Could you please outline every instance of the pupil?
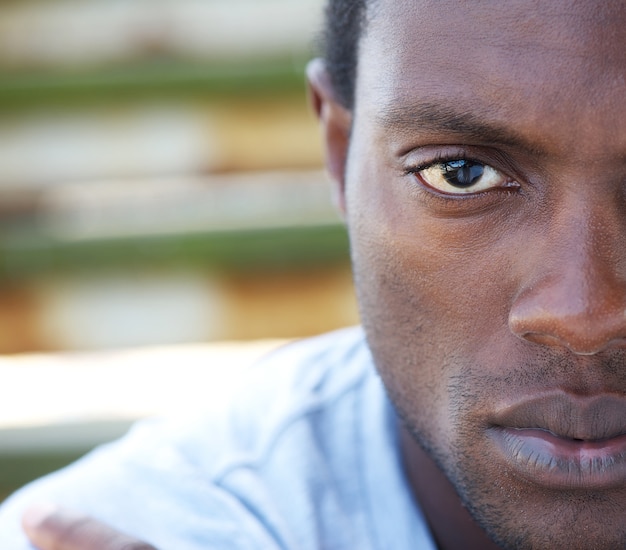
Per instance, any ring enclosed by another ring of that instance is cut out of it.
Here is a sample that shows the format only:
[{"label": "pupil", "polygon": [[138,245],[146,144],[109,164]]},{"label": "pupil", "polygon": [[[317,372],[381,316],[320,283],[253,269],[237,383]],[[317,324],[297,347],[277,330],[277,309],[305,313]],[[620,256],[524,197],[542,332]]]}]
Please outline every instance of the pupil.
[{"label": "pupil", "polygon": [[462,160],[456,160],[443,163],[444,172],[443,175],[447,182],[454,187],[462,188],[466,188],[472,185],[483,175],[485,167],[481,164],[474,163],[470,161]]}]

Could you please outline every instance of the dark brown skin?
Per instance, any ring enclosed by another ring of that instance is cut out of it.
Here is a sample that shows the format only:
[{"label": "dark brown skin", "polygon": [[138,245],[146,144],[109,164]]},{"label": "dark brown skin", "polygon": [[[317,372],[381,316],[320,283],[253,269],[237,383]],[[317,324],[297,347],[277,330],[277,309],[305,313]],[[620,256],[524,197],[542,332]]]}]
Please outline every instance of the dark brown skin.
[{"label": "dark brown skin", "polygon": [[[601,401],[599,415],[623,411],[626,388],[626,88],[626,6],[612,2],[540,3],[527,1],[427,2],[380,0],[361,45],[358,85],[346,158],[347,120],[321,76],[313,82],[329,145],[331,171],[343,195],[362,318],[379,371],[411,437],[404,437],[403,451],[410,481],[442,548],[485,548],[473,524],[460,512],[458,494],[484,530],[504,548],[626,548],[626,484],[623,475],[612,482],[596,468],[594,484],[564,487],[563,476],[547,486],[536,469],[527,477],[499,452],[492,436],[502,409],[547,395],[552,401],[542,407],[542,418],[557,414],[556,395],[581,410]],[[495,168],[463,196],[419,169],[443,160],[468,159]],[[447,477],[420,474],[432,459]]]},{"label": "dark brown skin", "polygon": [[[364,325],[379,371],[403,422],[402,450],[408,479],[442,550],[477,548],[613,549],[626,547],[626,479],[595,466],[593,482],[553,476],[540,468],[525,470],[496,445],[503,409],[548,396],[539,408],[548,425],[564,411],[554,405],[561,398],[582,414],[592,409],[619,424],[626,392],[626,6],[620,2],[451,1],[379,0],[361,44],[355,111],[350,113],[337,102],[321,61],[311,64],[309,75],[313,101],[323,126],[329,167],[350,232],[356,283]],[[423,170],[454,159],[469,159],[487,170],[476,185],[461,189],[442,186],[442,178]],[[521,428],[519,417],[503,427]]]}]

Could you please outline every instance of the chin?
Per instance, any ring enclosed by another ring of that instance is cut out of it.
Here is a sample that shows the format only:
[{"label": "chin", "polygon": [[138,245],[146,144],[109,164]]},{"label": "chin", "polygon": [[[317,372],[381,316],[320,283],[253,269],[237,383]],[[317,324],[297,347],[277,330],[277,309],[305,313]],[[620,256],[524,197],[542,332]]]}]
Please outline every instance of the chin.
[{"label": "chin", "polygon": [[[624,517],[623,498],[613,498],[609,495],[595,494],[543,494],[539,491],[519,491],[515,496],[510,496],[515,490],[509,489],[504,491],[502,496],[487,493],[480,498],[470,494],[464,494],[464,501],[473,503],[469,509],[475,520],[496,543],[508,550],[540,549],[551,550],[614,550],[626,547],[626,531],[624,525]],[[470,489],[462,488],[461,492],[466,493]]]}]

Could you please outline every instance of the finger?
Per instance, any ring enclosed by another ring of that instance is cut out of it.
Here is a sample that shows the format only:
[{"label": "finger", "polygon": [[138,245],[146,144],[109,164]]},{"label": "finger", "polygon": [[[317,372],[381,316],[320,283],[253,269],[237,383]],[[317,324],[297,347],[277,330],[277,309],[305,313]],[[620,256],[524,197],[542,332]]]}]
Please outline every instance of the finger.
[{"label": "finger", "polygon": [[48,504],[34,505],[26,510],[22,518],[22,524],[25,532],[32,543],[41,550],[157,550],[152,546],[119,532],[105,524],[89,516]]}]

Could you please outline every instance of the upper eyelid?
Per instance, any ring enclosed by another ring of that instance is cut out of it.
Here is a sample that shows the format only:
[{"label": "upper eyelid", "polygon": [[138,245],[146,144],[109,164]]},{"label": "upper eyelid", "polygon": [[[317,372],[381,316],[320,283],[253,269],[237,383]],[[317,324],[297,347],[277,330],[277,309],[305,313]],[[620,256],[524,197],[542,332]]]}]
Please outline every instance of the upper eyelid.
[{"label": "upper eyelid", "polygon": [[456,160],[464,160],[476,162],[493,166],[494,162],[499,164],[495,154],[491,151],[476,150],[476,148],[456,144],[439,144],[414,148],[402,155],[399,159],[405,166],[410,166],[414,169],[419,166],[422,169],[440,163]]},{"label": "upper eyelid", "polygon": [[407,166],[406,173],[418,173],[435,166],[449,162],[461,160],[471,162],[488,166],[501,173],[503,171],[486,162],[467,156],[456,156],[445,157],[411,166]]},{"label": "upper eyelid", "polygon": [[[439,146],[433,153],[425,155],[427,160],[419,161],[412,161],[411,157],[416,155],[420,151],[414,150],[404,156],[403,162],[404,166],[403,170],[406,174],[415,173],[436,165],[457,160],[464,160],[485,165],[510,178],[518,182],[523,181],[519,176],[519,172],[506,156],[496,151],[491,151],[487,153],[479,152],[469,151],[461,146]],[[450,150],[442,152],[442,149],[446,147]]]}]

